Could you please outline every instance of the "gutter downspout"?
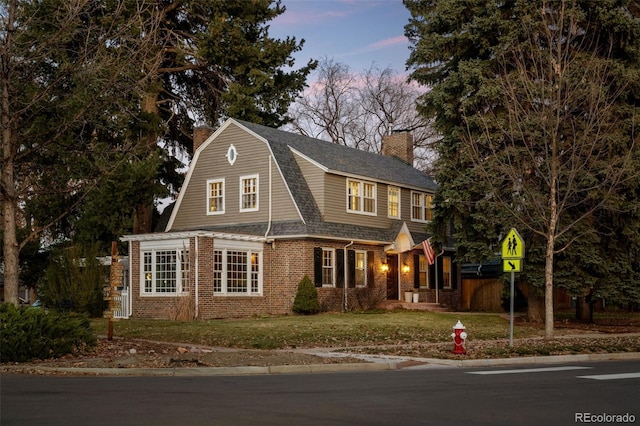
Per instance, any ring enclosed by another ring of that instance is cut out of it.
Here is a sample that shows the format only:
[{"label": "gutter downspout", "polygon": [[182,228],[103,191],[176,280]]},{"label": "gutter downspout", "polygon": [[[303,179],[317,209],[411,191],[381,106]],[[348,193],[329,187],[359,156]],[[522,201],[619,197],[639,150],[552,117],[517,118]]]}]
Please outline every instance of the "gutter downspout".
[{"label": "gutter downspout", "polygon": [[195,239],[195,260],[194,264],[195,274],[195,313],[195,318],[198,319],[199,315],[199,282],[198,278],[199,274],[198,272],[199,264],[198,260],[199,254],[199,246],[198,242],[199,238],[196,234]]},{"label": "gutter downspout", "polygon": [[437,258],[444,254],[444,248],[435,258],[434,262],[436,270],[435,269],[436,286],[435,303],[439,305],[439,284],[438,273],[437,262]]},{"label": "gutter downspout", "polygon": [[[270,153],[268,159],[269,164],[268,171],[268,181],[269,179],[268,188],[268,221],[267,228],[264,235],[265,243],[269,242],[267,238],[270,231],[271,226],[272,222],[272,156]],[[270,262],[269,275],[270,273],[269,279],[271,282],[272,274],[272,263],[273,263],[275,240],[271,240],[271,251],[269,255]],[[270,286],[270,292],[274,291],[273,290],[273,286]],[[272,300],[272,294],[269,295],[269,300]],[[267,244],[263,244],[263,248],[264,246]]]},{"label": "gutter downspout", "polygon": [[353,245],[354,241],[352,240],[351,242],[343,247],[344,269],[344,274],[343,297],[343,312],[346,312],[348,307],[348,285],[347,281],[348,277],[348,263],[347,248]]},{"label": "gutter downspout", "polygon": [[268,201],[268,220],[267,229],[264,236],[266,242],[268,235],[270,231],[272,220],[272,157],[270,153],[268,161],[269,161],[269,169],[268,173],[269,179],[268,192],[269,190]]},{"label": "gutter downspout", "polygon": [[131,268],[133,258],[132,255],[133,254],[132,243],[128,242],[129,267],[128,276],[128,302],[127,318],[129,318],[132,313],[133,297],[133,286],[132,288],[133,280],[132,266]]}]

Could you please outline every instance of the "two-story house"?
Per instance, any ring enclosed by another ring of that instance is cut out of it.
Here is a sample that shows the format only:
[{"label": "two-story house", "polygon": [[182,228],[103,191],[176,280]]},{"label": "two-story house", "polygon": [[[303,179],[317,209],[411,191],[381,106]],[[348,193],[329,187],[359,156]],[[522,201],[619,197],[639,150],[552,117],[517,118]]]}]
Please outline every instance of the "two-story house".
[{"label": "two-story house", "polygon": [[331,311],[353,306],[355,293],[371,293],[365,297],[402,301],[404,291],[417,290],[421,302],[436,301],[436,285],[441,303],[455,304],[458,276],[451,251],[440,252],[434,265],[427,265],[421,243],[428,237],[424,226],[431,218],[432,198],[436,185],[431,178],[413,167],[413,144],[409,133],[395,133],[384,138],[383,156],[238,120],[230,119],[214,132],[199,127],[194,133],[194,155],[181,191],[161,232],[126,236],[122,239],[129,242],[131,310],[133,317],[176,318],[186,310],[189,316],[202,319],[290,313],[299,282],[306,274],[315,282],[322,306]]}]

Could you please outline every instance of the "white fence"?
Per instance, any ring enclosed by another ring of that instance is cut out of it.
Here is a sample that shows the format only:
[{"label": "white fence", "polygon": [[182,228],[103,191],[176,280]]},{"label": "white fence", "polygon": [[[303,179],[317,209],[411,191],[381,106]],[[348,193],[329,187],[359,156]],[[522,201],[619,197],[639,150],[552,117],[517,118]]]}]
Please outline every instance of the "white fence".
[{"label": "white fence", "polygon": [[129,309],[130,304],[129,298],[129,294],[128,289],[123,289],[118,296],[114,296],[114,300],[115,304],[118,308],[114,310],[113,317],[115,318],[128,319],[130,314]]}]

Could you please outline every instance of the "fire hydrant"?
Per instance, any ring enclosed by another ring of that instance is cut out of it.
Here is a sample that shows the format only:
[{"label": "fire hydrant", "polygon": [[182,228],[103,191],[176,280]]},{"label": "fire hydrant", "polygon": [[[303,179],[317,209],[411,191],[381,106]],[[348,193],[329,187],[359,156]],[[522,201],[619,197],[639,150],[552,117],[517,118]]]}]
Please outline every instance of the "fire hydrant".
[{"label": "fire hydrant", "polygon": [[465,331],[465,326],[458,320],[455,326],[453,326],[454,333],[450,334],[454,342],[454,348],[452,353],[457,354],[465,354],[466,352],[465,345],[465,341],[467,337],[467,333]]}]

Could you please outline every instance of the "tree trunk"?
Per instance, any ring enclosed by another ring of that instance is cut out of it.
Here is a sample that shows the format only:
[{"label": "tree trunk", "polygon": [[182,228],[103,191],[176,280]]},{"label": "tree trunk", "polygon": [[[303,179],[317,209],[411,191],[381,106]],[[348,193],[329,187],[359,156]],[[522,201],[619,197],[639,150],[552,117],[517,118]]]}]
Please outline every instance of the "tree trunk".
[{"label": "tree trunk", "polygon": [[586,296],[578,296],[576,299],[576,317],[575,315],[576,320],[584,322],[590,322],[590,313],[589,304]]},{"label": "tree trunk", "polygon": [[2,172],[2,186],[3,190],[0,199],[2,204],[3,226],[3,246],[4,268],[4,302],[18,306],[19,274],[19,245],[17,240],[16,207],[13,167],[13,157],[7,158],[6,152],[8,143],[4,138],[4,150]]},{"label": "tree trunk", "polygon": [[551,148],[552,148],[550,170],[549,191],[549,219],[547,233],[547,241],[545,257],[545,327],[544,338],[549,339],[553,338],[554,330],[554,317],[553,276],[555,245],[555,241],[558,222],[558,211],[557,190],[558,176],[561,165],[558,156],[558,141],[557,136],[553,136]]},{"label": "tree trunk", "polygon": [[[16,120],[11,120],[10,101],[10,88],[9,79],[11,70],[12,30],[5,33],[4,50],[1,60],[1,82],[2,80],[0,107],[1,116],[0,123],[2,127],[2,161],[0,181],[0,202],[2,206],[4,275],[4,301],[18,306],[19,302],[18,296],[19,284],[19,245],[17,239],[17,213],[18,203],[15,185],[15,158],[17,150],[17,133],[15,132]],[[15,1],[8,5],[8,26],[14,25],[14,14],[16,7]]]},{"label": "tree trunk", "polygon": [[[153,230],[152,226],[153,216],[153,200],[148,200],[147,203],[134,206],[133,215],[133,233],[138,234],[151,233]],[[143,95],[142,106],[143,112],[157,116],[159,115],[159,110],[157,105],[158,93],[151,91]],[[149,130],[145,136],[144,143],[149,154],[155,151],[157,142],[157,131]],[[149,179],[157,178],[154,176]]]},{"label": "tree trunk", "polygon": [[530,290],[527,299],[527,321],[535,323],[542,323],[544,320],[544,298],[535,294],[535,290]]},{"label": "tree trunk", "polygon": [[134,207],[133,218],[133,233],[138,234],[151,233],[153,230],[152,224],[153,214],[153,206],[150,204],[142,204]]},{"label": "tree trunk", "polygon": [[519,286],[520,290],[527,300],[527,321],[535,323],[542,323],[544,320],[544,298],[538,294],[538,290],[534,287],[528,283],[524,283]]},{"label": "tree trunk", "polygon": [[545,306],[545,327],[544,338],[549,339],[553,338],[554,330],[553,281],[553,263],[554,239],[551,235],[547,243],[547,248],[545,270],[545,290],[544,294]]}]

